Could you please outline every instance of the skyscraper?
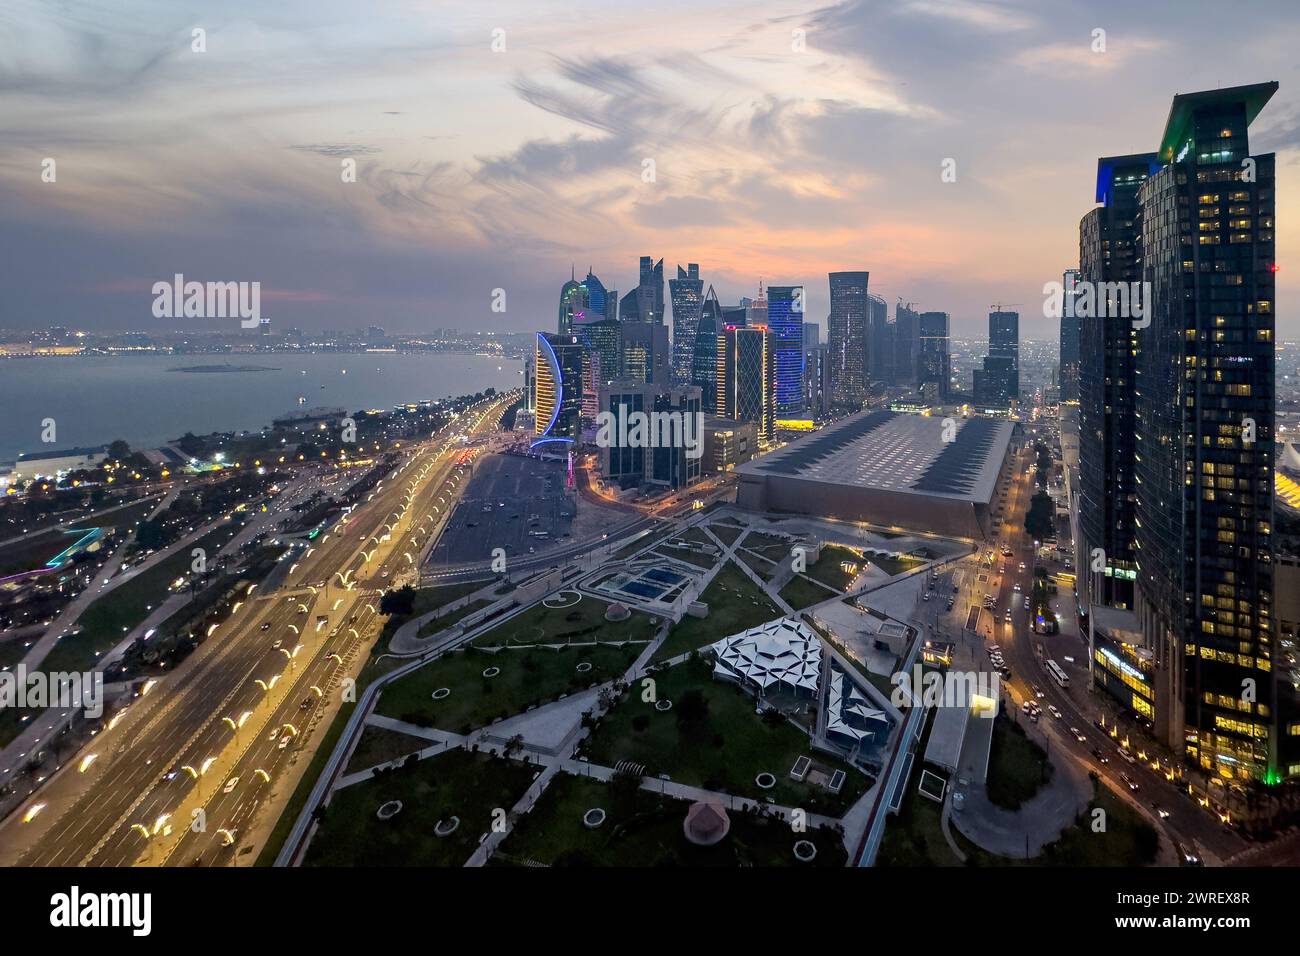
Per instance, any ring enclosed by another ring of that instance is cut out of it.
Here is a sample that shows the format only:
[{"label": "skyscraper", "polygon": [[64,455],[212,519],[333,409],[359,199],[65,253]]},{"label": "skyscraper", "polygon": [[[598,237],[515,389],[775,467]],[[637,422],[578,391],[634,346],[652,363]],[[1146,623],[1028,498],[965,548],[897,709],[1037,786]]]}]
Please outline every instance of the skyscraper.
[{"label": "skyscraper", "polygon": [[694,344],[690,382],[702,388],[702,409],[706,415],[716,415],[718,336],[725,326],[724,311],[711,284],[705,294],[701,310],[701,317]]},{"label": "skyscraper", "polygon": [[803,344],[806,349],[815,347],[821,344],[820,339],[820,328],[819,324],[805,321],[803,324]]},{"label": "skyscraper", "polygon": [[868,323],[867,305],[869,272],[864,271],[829,272],[830,300],[830,312],[828,318],[828,354],[833,401],[851,405],[860,405],[866,396]]},{"label": "skyscraper", "polygon": [[620,322],[622,349],[621,376],[634,381],[668,385],[671,377],[671,359],[667,325],[639,322]]},{"label": "skyscraper", "polygon": [[805,413],[815,418],[826,416],[830,409],[831,397],[829,346],[817,344],[805,346],[804,377],[804,407]]},{"label": "skyscraper", "polygon": [[886,380],[896,385],[907,387],[915,387],[917,383],[917,364],[920,347],[919,322],[919,313],[912,307],[912,303],[905,304],[901,302],[896,303],[893,339],[893,359],[892,378]]},{"label": "skyscraper", "polygon": [[1276,681],[1282,660],[1274,617],[1273,519],[1275,186],[1273,154],[1250,156],[1247,128],[1279,86],[1274,82],[1175,96],[1157,154],[1165,166],[1140,186],[1142,277],[1152,292],[1137,330],[1141,344],[1136,365],[1136,612],[1156,663],[1156,735],[1214,777],[1274,780],[1300,770],[1283,756],[1290,746],[1278,713],[1290,711],[1292,688]]},{"label": "skyscraper", "polygon": [[1058,382],[1061,403],[1074,403],[1079,400],[1080,342],[1080,320],[1074,308],[1075,289],[1080,275],[1079,270],[1071,269],[1064,272],[1063,281],[1063,296],[1059,334],[1059,367]]},{"label": "skyscraper", "polygon": [[625,323],[639,322],[649,324],[661,324],[665,321],[664,310],[663,267],[662,259],[655,263],[651,256],[641,256],[639,262],[639,284],[623,297],[620,304],[618,318]]},{"label": "skyscraper", "polygon": [[1019,338],[1018,333],[1019,313],[1012,311],[995,310],[989,313],[989,352],[984,360],[982,369],[976,369],[974,375],[974,390],[977,401],[996,406],[1009,405],[1019,399]]},{"label": "skyscraper", "polygon": [[583,362],[584,350],[578,336],[543,333],[538,332],[536,340],[535,357],[535,437],[531,447],[553,443],[575,443],[580,436]]},{"label": "skyscraper", "polygon": [[917,362],[917,386],[924,400],[937,404],[946,402],[949,396],[951,375],[951,362],[949,332],[949,316],[947,312],[932,311],[920,314],[918,318],[918,329],[919,347]]},{"label": "skyscraper", "polygon": [[775,350],[776,398],[776,409],[779,416],[794,414],[802,410],[803,392],[803,288],[799,286],[769,286],[767,290],[767,304],[768,328],[773,338]]},{"label": "skyscraper", "polygon": [[699,276],[699,264],[690,263],[685,271],[678,265],[676,278],[668,281],[673,315],[673,379],[676,384],[689,384],[693,370],[695,342],[703,307],[703,283]]},{"label": "skyscraper", "polygon": [[[1080,598],[1085,610],[1094,603],[1132,609],[1136,569],[1133,546],[1136,495],[1135,482],[1135,361],[1142,339],[1131,322],[1106,316],[1111,308],[1090,307],[1076,295],[1070,302],[1073,311],[1086,313],[1078,318],[1079,335],[1080,531],[1088,563],[1080,568]],[[1161,167],[1154,152],[1101,158],[1098,162],[1096,202],[1101,204],[1087,213],[1080,222],[1080,285],[1098,290],[1104,284],[1141,282],[1141,216],[1137,198],[1140,186]],[[1094,572],[1092,556],[1099,548],[1103,559]]]},{"label": "skyscraper", "polygon": [[756,424],[760,441],[767,443],[774,439],[777,413],[776,390],[776,339],[764,325],[742,327],[727,326],[719,339],[717,412],[720,416],[738,421],[750,421]]},{"label": "skyscraper", "polygon": [[562,335],[569,333],[573,327],[575,314],[587,310],[589,303],[589,297],[587,288],[576,280],[576,276],[571,273],[571,279],[562,286],[558,310],[557,332]]}]

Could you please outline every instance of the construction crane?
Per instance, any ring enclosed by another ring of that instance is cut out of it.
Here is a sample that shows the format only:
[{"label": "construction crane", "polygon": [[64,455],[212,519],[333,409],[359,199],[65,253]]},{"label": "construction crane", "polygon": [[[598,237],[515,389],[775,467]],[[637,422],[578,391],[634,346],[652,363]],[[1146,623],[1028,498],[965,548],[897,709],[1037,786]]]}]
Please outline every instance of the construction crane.
[{"label": "construction crane", "polygon": [[990,311],[996,312],[1000,312],[1004,311],[1004,306],[1013,306],[1020,307],[1023,303],[1006,303],[1004,304],[998,304],[990,305]]}]

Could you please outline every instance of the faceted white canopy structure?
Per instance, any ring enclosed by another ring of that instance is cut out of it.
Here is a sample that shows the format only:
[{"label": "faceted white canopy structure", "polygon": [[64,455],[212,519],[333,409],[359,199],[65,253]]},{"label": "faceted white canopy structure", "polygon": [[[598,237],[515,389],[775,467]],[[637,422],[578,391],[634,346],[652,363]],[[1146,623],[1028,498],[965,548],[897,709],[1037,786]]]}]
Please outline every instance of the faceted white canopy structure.
[{"label": "faceted white canopy structure", "polygon": [[877,733],[887,730],[889,725],[887,716],[858,690],[845,674],[836,670],[832,674],[827,714],[827,733],[843,736],[854,742],[867,738],[874,738]]},{"label": "faceted white canopy structure", "polygon": [[716,655],[715,676],[728,678],[752,685],[762,692],[784,689],[801,694],[815,694],[818,688],[821,664],[821,646],[819,638],[802,622],[784,617],[723,639],[709,646]]}]

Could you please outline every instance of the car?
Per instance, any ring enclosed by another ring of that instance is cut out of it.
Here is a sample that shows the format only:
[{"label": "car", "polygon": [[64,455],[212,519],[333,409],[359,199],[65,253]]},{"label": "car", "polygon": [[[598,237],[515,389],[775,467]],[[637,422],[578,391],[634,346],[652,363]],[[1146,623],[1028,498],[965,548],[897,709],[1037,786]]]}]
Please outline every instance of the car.
[{"label": "car", "polygon": [[949,612],[953,609],[954,605],[954,600],[949,599],[946,608]]},{"label": "car", "polygon": [[1036,698],[1041,698],[1045,697],[1045,692],[1039,686],[1035,685],[1031,688]]},{"label": "car", "polygon": [[1085,735],[1076,727],[1069,727],[1071,733],[1073,734],[1078,742],[1085,743],[1087,739]]},{"label": "car", "polygon": [[1058,719],[1062,718],[1062,713],[1052,704],[1048,704],[1047,707],[1048,712],[1054,717]]},{"label": "car", "polygon": [[287,748],[293,738],[291,734],[286,734],[281,737],[277,746],[277,749],[282,750]]},{"label": "car", "polygon": [[281,728],[278,727],[271,730],[268,736],[268,740],[274,741],[277,737],[279,733]]},{"label": "car", "polygon": [[1170,817],[1170,812],[1157,804],[1151,804],[1154,810],[1161,819],[1166,819]]},{"label": "car", "polygon": [[1136,764],[1136,759],[1124,746],[1117,749],[1120,757],[1130,764]]},{"label": "car", "polygon": [[1202,866],[1201,858],[1194,852],[1189,849],[1180,846],[1180,854],[1184,865],[1197,867]]},{"label": "car", "polygon": [[233,776],[227,781],[222,790],[223,794],[229,794],[235,789],[239,782],[239,776]]},{"label": "car", "polygon": [[271,625],[271,622],[263,622],[260,626],[260,630],[264,632],[270,629]]},{"label": "car", "polygon": [[1104,765],[1109,763],[1109,757],[1098,748],[1094,748],[1091,752],[1092,756],[1100,763]]},{"label": "car", "polygon": [[1136,791],[1140,788],[1137,782],[1127,775],[1127,773],[1121,772],[1120,774],[1120,778],[1131,791]]},{"label": "car", "polygon": [[302,700],[299,706],[300,710],[305,710],[311,707],[314,701],[313,697],[309,695]]},{"label": "car", "polygon": [[1031,600],[1027,595],[1024,599],[1023,606],[1025,610],[1031,610]]},{"label": "car", "polygon": [[1019,581],[1016,581],[1013,586],[1013,592],[1021,592],[1021,586]]},{"label": "car", "polygon": [[1022,704],[1021,708],[1023,713],[1027,715],[1031,713],[1033,709],[1033,705],[1029,700],[1025,700]]},{"label": "car", "polygon": [[1025,562],[1020,562],[1018,566],[1020,571],[1023,572],[1026,570],[1026,566]]},{"label": "car", "polygon": [[1005,613],[1004,620],[1009,623],[1012,621],[1012,610],[1008,607]]},{"label": "car", "polygon": [[927,603],[930,599],[930,595],[929,592],[925,592],[922,596],[922,600]]}]

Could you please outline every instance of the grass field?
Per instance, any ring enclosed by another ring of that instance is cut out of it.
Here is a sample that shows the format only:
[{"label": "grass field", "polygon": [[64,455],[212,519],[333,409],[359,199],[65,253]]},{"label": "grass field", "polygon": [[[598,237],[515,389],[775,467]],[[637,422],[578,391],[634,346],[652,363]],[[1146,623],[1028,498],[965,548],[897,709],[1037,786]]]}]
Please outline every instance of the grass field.
[{"label": "grass field", "polygon": [[581,642],[627,640],[649,640],[655,628],[655,620],[646,615],[634,612],[627,621],[610,623],[603,618],[609,603],[584,595],[578,603],[562,608],[549,608],[540,603],[475,639],[473,643],[481,647],[522,644]]},{"label": "grass field", "polygon": [[702,594],[701,599],[709,605],[709,615],[704,619],[686,616],[673,628],[652,660],[664,660],[696,649],[724,637],[779,617],[781,612],[734,563],[729,562],[722,567]]},{"label": "grass field", "polygon": [[[814,761],[830,768],[847,770],[848,778],[839,796],[820,787],[790,779],[788,773],[798,756],[812,753],[807,736],[788,722],[769,723],[755,713],[754,700],[736,686],[714,680],[709,662],[687,661],[656,675],[656,697],[673,701],[673,709],[663,713],[642,699],[640,688],[633,687],[599,725],[590,739],[589,756],[594,762],[611,767],[626,759],[645,765],[652,776],[667,772],[674,781],[758,799],[769,798],[782,805],[802,807],[812,812],[840,815],[867,787],[868,777],[827,755],[815,754]],[[688,691],[699,691],[707,702],[707,715],[696,724],[682,723],[680,703]],[[771,790],[761,790],[754,781],[760,772],[771,772],[778,781]]]},{"label": "grass field", "polygon": [[807,574],[816,580],[833,588],[840,593],[846,591],[856,576],[856,572],[846,572],[840,566],[842,562],[851,562],[860,567],[863,563],[863,558],[856,552],[849,548],[837,545],[823,545],[818,560],[808,567]]},{"label": "grass field", "polygon": [[[451,652],[385,686],[375,710],[380,714],[423,726],[464,733],[537,705],[620,676],[644,648],[640,643],[622,646],[572,647],[557,651],[543,648],[503,651],[493,654],[472,650]],[[446,687],[452,692],[441,700],[432,700],[433,691]],[[482,671],[493,666],[501,670],[495,677],[485,678]],[[592,664],[590,669],[580,673],[576,668],[581,661]]]},{"label": "grass field", "polygon": [[800,609],[822,602],[834,597],[838,596],[839,592],[833,591],[797,573],[779,592],[781,598],[793,608]]},{"label": "grass field", "polygon": [[708,527],[711,532],[721,541],[728,546],[734,543],[746,529],[724,523],[711,523]]},{"label": "grass field", "polygon": [[[494,811],[511,808],[524,793],[537,772],[533,767],[457,750],[406,765],[335,793],[305,856],[305,866],[462,866],[477,846],[480,837],[491,829]],[[390,820],[379,820],[375,812],[389,800],[400,800],[404,809]],[[460,825],[452,834],[441,838],[434,833],[435,824],[453,816],[460,817]]]},{"label": "grass field", "polygon": [[177,578],[190,572],[193,548],[203,548],[210,558],[240,530],[242,522],[223,522],[218,527],[91,603],[79,617],[80,633],[60,639],[41,664],[44,669],[56,671],[83,671],[92,669],[100,656],[121,642],[126,634],[149,615],[151,606],[156,608],[169,594],[168,585]]},{"label": "grass field", "polygon": [[706,570],[711,569],[717,562],[719,558],[695,551],[664,545],[662,545],[655,549],[655,553],[668,558],[685,562]]},{"label": "grass field", "polygon": [[449,628],[471,614],[494,603],[492,599],[477,599],[462,607],[445,615],[425,622],[419,629],[417,636],[422,638]]},{"label": "grass field", "polygon": [[1030,799],[1050,780],[1053,768],[1042,748],[1028,738],[1018,723],[1000,713],[995,721],[989,761],[987,791],[991,803],[1009,810],[1017,810]]},{"label": "grass field", "polygon": [[[554,778],[532,811],[520,821],[501,846],[494,863],[510,865],[526,860],[561,866],[649,867],[654,866],[772,866],[799,865],[792,854],[795,837],[788,823],[757,819],[744,814],[729,814],[731,825],[727,836],[714,847],[699,847],[684,839],[683,823],[690,804],[642,790],[631,793],[596,780],[561,773]],[[800,835],[817,845],[817,856],[810,866],[843,866],[846,855],[838,835],[815,829]],[[602,826],[591,830],[582,823],[583,813],[598,806],[608,814]]]},{"label": "grass field", "polygon": [[776,564],[748,550],[743,546],[735,551],[735,556],[765,581],[771,580],[776,570]]},{"label": "grass field", "polygon": [[755,531],[748,534],[742,546],[756,552],[771,561],[778,562],[791,554],[794,543],[790,540],[780,536]]},{"label": "grass field", "polygon": [[377,726],[367,725],[362,731],[361,736],[345,769],[346,774],[366,769],[433,745],[433,741]]}]

